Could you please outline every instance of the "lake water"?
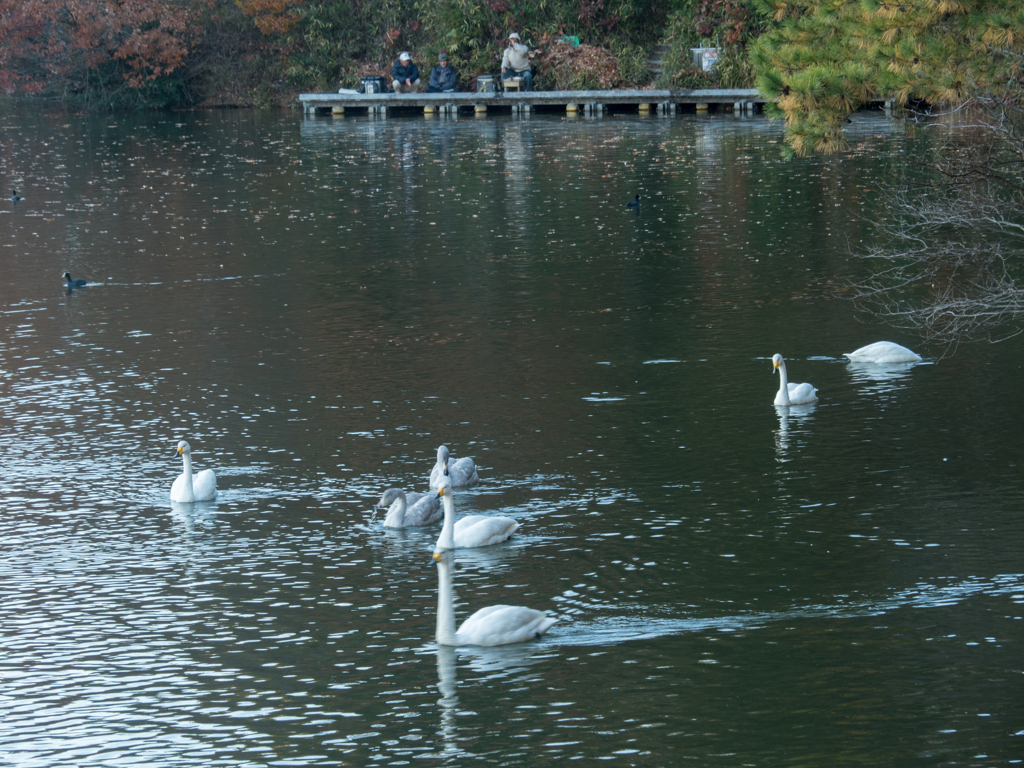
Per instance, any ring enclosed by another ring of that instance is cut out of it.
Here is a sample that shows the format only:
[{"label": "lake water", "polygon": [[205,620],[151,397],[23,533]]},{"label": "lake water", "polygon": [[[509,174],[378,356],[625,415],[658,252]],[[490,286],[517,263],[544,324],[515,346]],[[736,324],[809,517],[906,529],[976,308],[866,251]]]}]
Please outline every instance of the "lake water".
[{"label": "lake water", "polygon": [[[22,766],[590,765],[661,766],[1011,765],[1024,760],[1024,534],[1020,382],[1023,339],[961,347],[953,356],[858,313],[842,295],[869,266],[849,256],[884,213],[875,183],[912,170],[927,136],[908,140],[877,115],[857,115],[847,156],[782,162],[780,129],[755,116],[458,118],[305,118],[295,113],[233,111],[94,116],[10,103],[0,116],[0,175],[26,199],[0,206],[0,435],[3,531],[0,535],[0,763]],[[430,557],[439,528],[387,531],[370,510],[388,485],[424,491],[439,443],[480,465],[481,484],[455,493],[458,511],[514,515],[522,526],[507,544],[457,552],[458,615],[502,601],[556,613],[560,620],[541,641],[499,648],[438,648],[434,640],[437,575]],[[190,441],[196,468],[217,471],[221,493],[215,503],[170,504],[177,440]],[[924,354],[924,364],[889,368],[847,365],[842,353],[886,338]],[[817,405],[776,409],[772,354],[786,356],[791,378],[819,388]],[[68,291],[62,272],[91,283]],[[623,208],[638,193],[640,212]]]}]

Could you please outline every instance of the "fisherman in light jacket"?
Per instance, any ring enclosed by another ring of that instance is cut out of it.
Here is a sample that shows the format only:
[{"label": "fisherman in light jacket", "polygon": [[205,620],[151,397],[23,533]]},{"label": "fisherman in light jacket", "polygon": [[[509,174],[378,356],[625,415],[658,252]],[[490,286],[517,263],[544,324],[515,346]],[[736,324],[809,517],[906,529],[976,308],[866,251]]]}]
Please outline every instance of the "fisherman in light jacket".
[{"label": "fisherman in light jacket", "polygon": [[523,77],[526,91],[530,91],[532,87],[532,74],[530,68],[529,49],[520,42],[520,37],[518,33],[514,32],[509,35],[509,45],[504,51],[501,64],[502,79],[506,80],[515,77]]}]

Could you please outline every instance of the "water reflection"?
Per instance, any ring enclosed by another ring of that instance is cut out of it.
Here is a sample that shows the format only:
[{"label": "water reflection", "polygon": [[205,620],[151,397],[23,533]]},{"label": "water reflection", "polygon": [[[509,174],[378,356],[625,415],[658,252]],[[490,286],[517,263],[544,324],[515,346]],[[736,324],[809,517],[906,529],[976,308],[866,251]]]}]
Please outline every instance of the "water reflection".
[{"label": "water reflection", "polygon": [[[814,366],[824,403],[768,411],[767,375],[750,377],[750,357],[782,340],[800,354],[851,348],[866,331],[831,291],[856,269],[841,244],[869,238],[875,199],[868,181],[902,168],[909,147],[883,121],[856,125],[857,152],[842,158],[779,159],[780,128],[761,119],[561,120],[296,119],[294,115],[232,112],[82,116],[22,104],[0,113],[0,164],[24,174],[27,201],[0,211],[0,475],[2,479],[0,740],[9,759],[35,765],[368,765],[444,753],[443,761],[541,765],[603,758],[646,765],[718,762],[770,763],[785,752],[796,761],[890,764],[894,754],[1008,761],[1017,751],[1008,722],[1020,708],[1011,685],[1022,631],[1020,444],[1015,340],[921,372]],[[481,486],[458,496],[459,511],[513,515],[523,525],[506,544],[458,553],[460,610],[509,602],[551,609],[561,620],[541,641],[477,652],[433,647],[438,578],[429,557],[440,528],[385,532],[370,511],[386,486],[424,488],[437,444],[468,445],[489,471]],[[164,450],[178,434],[199,434],[223,486],[215,505],[169,506],[168,491],[177,472]],[[67,296],[55,283],[63,269],[105,282]],[[877,402],[903,388],[914,391],[881,419]],[[626,216],[622,205],[640,192],[644,216]]]},{"label": "water reflection", "polygon": [[[775,433],[775,446],[777,460],[781,462],[791,461],[795,457],[790,456],[791,442],[800,432],[807,432],[813,420],[813,416],[817,408],[817,403],[799,405],[783,406],[778,405],[774,406],[779,422],[779,426]],[[795,430],[791,436],[791,428]]]},{"label": "water reflection", "polygon": [[438,741],[442,746],[440,757],[448,758],[466,755],[458,746],[458,730],[456,722],[458,704],[456,670],[456,649],[450,646],[440,645],[437,650],[437,665],[438,681],[437,686],[441,696],[437,703],[440,708],[440,723],[438,733]]},{"label": "water reflection", "polygon": [[846,367],[851,379],[854,383],[862,385],[862,391],[867,394],[883,395],[893,393],[905,387],[911,376],[914,368],[920,364],[914,363],[886,364],[855,362],[848,362]]},{"label": "water reflection", "polygon": [[[460,709],[458,670],[460,664],[468,671],[472,671],[472,677],[467,682],[476,689],[485,688],[498,692],[507,691],[512,687],[536,686],[545,682],[538,667],[551,660],[557,660],[558,656],[543,646],[542,642],[492,647],[466,647],[457,649],[451,646],[438,646],[436,650],[437,666],[437,688],[442,697],[436,702],[439,708],[437,741],[439,757],[476,756],[460,746],[459,741],[479,740],[481,734],[475,733],[468,717],[477,714]],[[460,716],[467,725],[460,728],[459,721]]]}]

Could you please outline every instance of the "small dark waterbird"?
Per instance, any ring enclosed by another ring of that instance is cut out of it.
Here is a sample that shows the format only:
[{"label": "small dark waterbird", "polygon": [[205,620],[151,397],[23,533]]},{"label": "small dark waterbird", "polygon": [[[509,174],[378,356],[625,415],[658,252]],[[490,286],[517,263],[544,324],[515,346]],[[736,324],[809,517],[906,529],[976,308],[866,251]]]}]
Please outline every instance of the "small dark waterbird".
[{"label": "small dark waterbird", "polygon": [[641,207],[640,196],[638,193],[635,198],[635,199],[625,204],[625,207],[633,209]]},{"label": "small dark waterbird", "polygon": [[20,196],[15,188],[12,188],[12,195],[9,199],[13,202],[18,202],[24,199],[22,196]]},{"label": "small dark waterbird", "polygon": [[82,287],[88,284],[86,280],[82,279],[72,279],[69,272],[64,272],[63,276],[66,280],[69,287]]}]

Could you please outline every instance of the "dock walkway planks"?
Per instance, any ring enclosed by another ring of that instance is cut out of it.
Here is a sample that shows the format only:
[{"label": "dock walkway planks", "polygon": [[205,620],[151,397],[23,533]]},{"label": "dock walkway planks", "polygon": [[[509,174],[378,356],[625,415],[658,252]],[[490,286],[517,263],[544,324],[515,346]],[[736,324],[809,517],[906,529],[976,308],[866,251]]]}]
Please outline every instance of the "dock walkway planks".
[{"label": "dock walkway planks", "polygon": [[462,108],[483,111],[488,107],[511,107],[513,112],[528,111],[535,106],[564,106],[571,111],[582,107],[588,112],[603,111],[605,105],[655,105],[663,112],[675,111],[677,105],[727,104],[740,105],[744,112],[765,101],[756,89],[715,89],[693,90],[678,89],[674,90],[599,90],[577,91],[485,92],[394,94],[303,93],[298,97],[308,115],[321,109],[330,110],[337,108],[363,108],[372,111],[385,111],[389,108],[421,107],[445,111]]}]

